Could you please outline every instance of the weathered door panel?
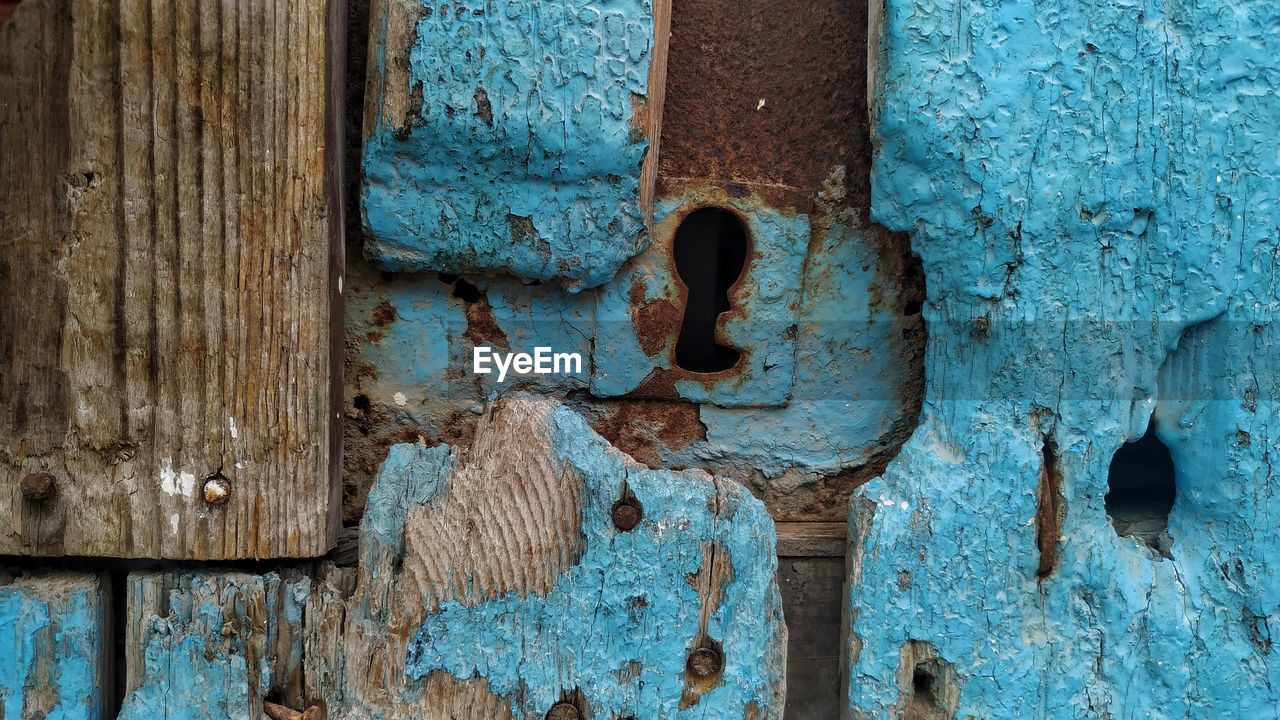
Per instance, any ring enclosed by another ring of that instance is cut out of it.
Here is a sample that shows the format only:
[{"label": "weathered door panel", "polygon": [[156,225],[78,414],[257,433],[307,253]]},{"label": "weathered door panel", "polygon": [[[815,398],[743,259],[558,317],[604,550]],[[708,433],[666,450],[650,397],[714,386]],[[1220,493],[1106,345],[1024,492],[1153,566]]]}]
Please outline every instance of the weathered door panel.
[{"label": "weathered door panel", "polygon": [[303,705],[304,612],[312,581],[298,570],[256,575],[241,572],[183,571],[133,573],[128,580],[124,646],[126,682],[119,720],[147,720],[160,717],[193,720],[220,718],[260,718],[266,698],[290,708]]},{"label": "weathered door panel", "polygon": [[371,8],[371,48],[365,124],[363,208],[368,235],[367,253],[389,270],[437,270],[455,273],[509,272],[525,279],[556,280],[573,290],[602,284],[647,244],[662,110],[670,0],[629,0],[601,4],[551,0],[523,2],[384,0]]},{"label": "weathered door panel", "polygon": [[26,0],[0,29],[0,377],[0,553],[212,558],[316,555],[328,549],[336,530],[338,445],[330,386],[342,366],[331,358],[340,257],[336,118],[329,92],[340,57],[340,2],[65,2]]},{"label": "weathered door panel", "polygon": [[111,703],[111,669],[107,664],[112,651],[109,630],[111,613],[109,584],[104,576],[85,573],[34,574],[15,578],[0,570],[0,718],[47,718],[51,720],[99,720]]},{"label": "weathered door panel", "polygon": [[575,412],[547,398],[517,394],[485,409],[469,448],[396,444],[381,467],[361,525],[359,569],[322,566],[313,579],[291,570],[260,575],[212,570],[131,574],[124,642],[129,677],[122,718],[180,717],[195,720],[252,716],[268,700],[296,709],[322,708],[331,720],[438,718],[729,718],[776,720],[782,716],[785,629],[775,572],[773,525],[760,502],[734,483],[715,480],[701,471],[674,472],[645,469],[609,446]]},{"label": "weathered door panel", "polygon": [[[1280,310],[1280,163],[1275,140],[1280,118],[1280,57],[1273,48],[1280,6],[1264,2],[1059,4],[1004,0],[950,3],[942,13],[921,13],[916,3],[883,4],[876,93],[875,218],[914,235],[929,285],[926,409],[923,421],[883,476],[856,490],[850,513],[847,698],[849,717],[986,718],[1251,718],[1273,716],[1280,705],[1280,566],[1275,519],[1280,512],[1277,315]],[[1127,451],[1143,447],[1161,451],[1136,464]]]}]

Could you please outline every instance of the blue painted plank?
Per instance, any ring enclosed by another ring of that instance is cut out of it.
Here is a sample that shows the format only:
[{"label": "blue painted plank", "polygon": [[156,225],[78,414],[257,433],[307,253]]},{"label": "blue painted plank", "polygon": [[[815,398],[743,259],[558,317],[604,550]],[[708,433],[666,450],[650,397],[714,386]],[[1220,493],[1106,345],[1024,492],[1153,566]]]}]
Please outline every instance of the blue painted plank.
[{"label": "blue painted plank", "polygon": [[259,576],[236,572],[176,571],[160,573],[137,573],[129,575],[126,646],[127,690],[119,720],[148,720],[161,717],[173,720],[216,720],[261,717],[264,697],[270,696],[301,706],[301,672],[303,660],[303,612],[310,589],[310,579],[301,576],[284,578],[274,572]]},{"label": "blue painted plank", "polygon": [[[884,476],[858,490],[851,507],[848,708],[853,718],[885,718],[937,706],[955,718],[1274,718],[1280,703],[1280,657],[1272,640],[1280,629],[1280,542],[1272,530],[1280,505],[1275,367],[1280,167],[1273,138],[1280,121],[1280,56],[1271,47],[1280,7],[1255,0],[1206,3],[907,0],[886,4],[879,50],[873,216],[893,229],[910,231],[927,273],[928,377],[923,422]],[[1176,498],[1168,520],[1169,556],[1115,531],[1106,510],[1109,464],[1121,444],[1141,437],[1151,422],[1174,458]],[[1044,482],[1058,486],[1059,508],[1037,499]]]},{"label": "blue painted plank", "polygon": [[463,0],[441,4],[417,0],[382,3],[382,16],[371,18],[373,72],[368,90],[373,108],[366,127],[362,200],[368,255],[387,269],[468,273],[504,271],[526,279],[558,280],[573,291],[602,284],[647,244],[647,212],[640,199],[651,190],[652,176],[642,177],[642,164],[657,138],[650,138],[650,113],[660,112],[661,73],[650,71],[666,37],[655,29],[655,14],[668,0],[608,0],[590,3],[550,0],[533,3],[504,0]]},{"label": "blue painted plank", "polygon": [[100,576],[88,574],[54,573],[13,579],[0,577],[0,718],[59,720],[99,720],[104,717],[110,674],[106,666],[108,648],[106,583]]}]

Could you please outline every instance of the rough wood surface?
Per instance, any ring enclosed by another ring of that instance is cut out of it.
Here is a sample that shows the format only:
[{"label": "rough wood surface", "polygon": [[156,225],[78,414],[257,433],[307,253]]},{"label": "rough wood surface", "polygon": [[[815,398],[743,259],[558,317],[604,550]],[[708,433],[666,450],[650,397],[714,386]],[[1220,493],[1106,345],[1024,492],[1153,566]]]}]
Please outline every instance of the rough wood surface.
[{"label": "rough wood surface", "polygon": [[[450,452],[449,446],[395,445],[381,468],[364,517],[358,587],[345,607],[345,687],[316,688],[334,716],[355,719],[543,717],[556,702],[573,702],[588,717],[779,718],[783,707],[783,649],[787,638],[776,584],[772,523],[760,504],[737,484],[717,482],[700,472],[653,471],[636,465],[593,432],[577,414],[544,398],[518,395],[485,410],[469,450]],[[724,659],[723,671],[705,679],[686,673],[688,655],[701,648],[716,648]],[[617,529],[611,517],[615,501],[633,496],[642,508],[642,521],[629,533]],[[342,583],[322,583],[316,614],[331,628]],[[329,663],[307,669],[307,677],[337,675]],[[322,647],[336,647],[332,631],[313,634]]]},{"label": "rough wood surface", "polygon": [[778,552],[779,557],[799,557],[803,558],[830,557],[844,558],[848,535],[847,523],[839,522],[782,522],[777,524]]},{"label": "rough wood surface", "polygon": [[129,576],[124,648],[127,668],[126,693],[120,720],[150,720],[161,717],[197,720],[221,718],[260,718],[266,696],[290,707],[302,707],[303,688],[304,611],[312,581],[298,573],[255,575],[243,573],[207,571],[191,572],[138,573]]},{"label": "rough wood surface", "polygon": [[[26,0],[0,30],[0,371],[0,553],[215,558],[323,555],[337,532],[335,427],[331,401],[331,305],[340,257],[335,136],[339,115],[327,90],[335,82],[329,49],[342,3],[255,0],[246,2]],[[26,501],[17,489],[22,478],[40,470],[53,475],[57,493],[41,502]],[[206,505],[201,494],[206,478],[221,473],[231,488],[225,505]]]},{"label": "rough wood surface", "polygon": [[108,585],[99,575],[62,573],[14,578],[0,569],[0,719],[23,720],[41,718],[75,720],[99,720],[111,702],[111,675],[106,663],[110,653],[109,618],[111,613]]}]

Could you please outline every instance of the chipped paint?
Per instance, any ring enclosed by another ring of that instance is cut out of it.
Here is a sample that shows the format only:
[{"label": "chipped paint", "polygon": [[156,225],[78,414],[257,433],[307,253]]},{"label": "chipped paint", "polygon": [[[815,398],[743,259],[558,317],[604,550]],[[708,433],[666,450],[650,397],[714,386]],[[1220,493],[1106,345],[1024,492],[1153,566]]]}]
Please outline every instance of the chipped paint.
[{"label": "chipped paint", "polygon": [[262,575],[209,571],[179,571],[168,573],[132,573],[129,578],[129,634],[125,651],[128,662],[128,689],[118,720],[148,720],[161,717],[177,720],[201,720],[260,717],[263,696],[300,695],[303,609],[310,589],[310,580],[304,577],[285,579],[275,572]]},{"label": "chipped paint", "polygon": [[195,490],[195,475],[189,472],[173,469],[171,458],[166,457],[162,461],[159,476],[162,491],[171,496],[182,495],[190,498]]},{"label": "chipped paint", "polygon": [[[673,197],[660,199],[655,210],[656,223],[653,248],[628,265],[615,281],[598,292],[597,321],[609,342],[597,344],[593,357],[592,393],[599,397],[625,396],[679,398],[722,406],[782,406],[790,399],[795,352],[796,316],[810,231],[807,215],[780,212],[765,205],[756,197],[738,198],[716,188],[704,187]],[[738,213],[746,225],[750,250],[744,275],[730,292],[731,309],[722,315],[716,331],[721,343],[738,349],[743,354],[735,368],[716,374],[688,373],[675,365],[674,346],[679,329],[679,315],[672,316],[672,326],[646,329],[664,340],[653,353],[644,348],[645,334],[637,324],[633,308],[664,300],[682,309],[686,290],[674,267],[671,245],[680,221],[701,207],[721,207]]]},{"label": "chipped paint", "polygon": [[[363,494],[388,445],[421,437],[452,443],[466,442],[474,407],[506,391],[489,376],[473,376],[468,368],[476,344],[524,353],[539,345],[584,355],[584,374],[526,379],[517,386],[562,396],[600,423],[617,414],[611,408],[645,398],[680,405],[696,400],[694,419],[670,446],[658,435],[627,431],[628,451],[656,466],[702,467],[748,484],[780,519],[840,520],[851,488],[878,474],[914,426],[922,393],[922,324],[919,309],[920,280],[905,251],[906,240],[869,224],[868,138],[862,78],[865,60],[866,14],[826,0],[807,13],[746,13],[722,0],[675,7],[671,66],[663,138],[675,151],[660,158],[658,221],[673,221],[699,203],[733,207],[753,224],[770,252],[757,260],[769,302],[758,296],[720,327],[751,351],[746,371],[715,378],[684,376],[670,359],[682,312],[679,287],[662,234],[594,292],[566,293],[561,286],[472,271],[439,279],[434,272],[385,274],[348,253],[347,519],[358,517]],[[395,161],[425,166],[427,130],[415,113],[433,93],[454,92],[426,84],[414,95],[409,48],[422,45],[420,0],[404,0],[374,20],[369,120],[379,128],[367,152],[402,152]],[[474,87],[458,89],[454,123],[481,123]],[[411,175],[387,175],[382,192],[419,192]],[[755,70],[742,76],[724,71],[720,57]],[[506,238],[504,227],[484,231],[485,220],[474,228],[494,241]],[[443,261],[412,266],[447,273],[455,266]],[[812,87],[792,83],[795,67],[803,67]],[[813,42],[799,48],[792,38],[808,33]],[[485,95],[494,114],[496,94],[486,84]],[[781,52],[788,60],[780,66],[769,58]],[[448,125],[440,111],[429,123]],[[778,143],[755,142],[760,137],[782,138]]]},{"label": "chipped paint", "polygon": [[[578,414],[549,400],[516,397],[494,410],[532,419],[545,415],[549,440],[533,453],[551,452],[553,459],[536,458],[536,464],[563,463],[566,476],[579,482],[581,551],[545,592],[509,592],[478,601],[450,600],[426,616],[410,635],[405,673],[420,691],[439,670],[467,683],[479,679],[506,702],[515,717],[539,717],[575,686],[594,717],[777,717],[781,716],[781,648],[785,637],[776,585],[773,524],[760,502],[735,484],[714,481],[701,471],[656,471],[640,468],[595,434]],[[406,523],[435,501],[448,502],[450,475],[460,461],[444,446],[396,445],[379,473],[362,526],[364,568],[413,566],[413,558],[391,559],[405,554]],[[722,676],[687,706],[685,659],[703,636],[713,638],[723,649],[726,664]],[[622,533],[612,523],[611,507],[625,486],[644,507],[644,519],[633,531]],[[712,594],[693,581],[715,557],[728,564]],[[591,618],[592,630],[582,632],[581,618]],[[406,699],[407,707],[425,707],[420,699]],[[373,574],[366,582],[397,583]],[[353,622],[367,624],[377,620],[361,614]]]},{"label": "chipped paint", "polygon": [[440,7],[423,0],[416,8],[411,34],[388,37],[385,20],[375,19],[375,50],[383,92],[365,133],[362,202],[369,256],[389,270],[441,270],[457,273],[504,271],[526,279],[557,280],[573,291],[605,283],[627,259],[644,249],[648,241],[641,199],[641,168],[650,140],[634,130],[645,118],[633,116],[635,100],[648,94],[654,45],[653,9],[649,0],[621,0],[589,5],[561,0],[525,4],[464,0]]},{"label": "chipped paint", "polygon": [[105,582],[95,575],[58,573],[7,580],[0,572],[0,718],[42,718],[46,720],[95,720],[105,713],[107,701],[103,691],[110,684],[105,665],[107,634]]},{"label": "chipped paint", "polygon": [[[928,370],[924,421],[883,476],[857,491],[851,509],[848,708],[853,719],[893,718],[901,708],[929,707],[903,658],[911,647],[928,647],[945,673],[929,683],[957,718],[1271,718],[1279,705],[1280,568],[1273,518],[1280,509],[1274,319],[1280,308],[1277,286],[1280,166],[1273,137],[1280,120],[1280,58],[1271,47],[1280,7],[1256,0],[1203,3],[1070,3],[909,0],[886,4],[878,60],[874,216],[889,227],[910,232],[927,274]],[[1176,499],[1168,519],[1169,557],[1113,530],[1104,505],[1110,459],[1123,442],[1141,437],[1151,420],[1174,460]],[[1059,477],[1058,542],[1051,566],[1043,566],[1035,522],[1041,477],[1053,465]]]}]

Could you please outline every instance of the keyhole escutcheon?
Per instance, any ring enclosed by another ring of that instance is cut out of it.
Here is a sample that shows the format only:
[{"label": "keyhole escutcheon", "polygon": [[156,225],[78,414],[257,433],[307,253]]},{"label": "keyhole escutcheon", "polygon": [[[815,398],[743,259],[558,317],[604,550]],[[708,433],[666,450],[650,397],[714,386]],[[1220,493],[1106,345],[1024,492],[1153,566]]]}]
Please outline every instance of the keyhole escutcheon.
[{"label": "keyhole escutcheon", "polygon": [[742,219],[736,214],[723,208],[707,207],[691,212],[676,229],[672,249],[677,273],[688,290],[682,322],[676,345],[676,365],[687,371],[699,373],[721,372],[734,368],[740,357],[740,350],[717,344],[714,331],[721,314],[731,309],[729,291],[746,270],[749,243],[748,234]]}]

